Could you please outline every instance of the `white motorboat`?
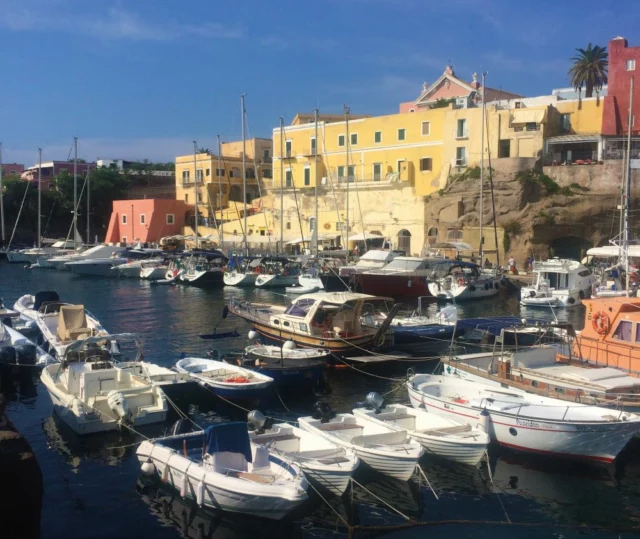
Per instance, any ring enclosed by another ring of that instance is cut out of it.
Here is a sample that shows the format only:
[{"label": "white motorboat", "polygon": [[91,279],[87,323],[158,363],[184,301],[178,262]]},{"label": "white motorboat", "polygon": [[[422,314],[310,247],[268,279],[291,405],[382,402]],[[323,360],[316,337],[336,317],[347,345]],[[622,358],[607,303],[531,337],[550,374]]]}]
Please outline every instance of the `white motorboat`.
[{"label": "white motorboat", "polygon": [[213,509],[278,520],[306,501],[308,484],[298,466],[270,454],[266,447],[251,444],[246,422],[215,424],[200,432],[180,434],[142,442],[136,452],[144,474],[160,477],[165,482],[178,489],[182,497],[193,499],[197,505]]},{"label": "white motorboat", "polygon": [[259,411],[251,411],[249,415],[249,424],[253,428],[249,433],[252,443],[260,445],[265,445],[271,453],[275,453],[283,459],[297,464],[307,477],[320,486],[338,496],[342,495],[346,490],[349,484],[351,476],[359,465],[359,459],[354,453],[332,443],[324,437],[312,433],[287,423],[268,424],[264,416]]},{"label": "white motorboat", "polygon": [[144,261],[141,266],[140,271],[140,277],[141,279],[154,281],[155,280],[165,279],[168,271],[168,267],[161,262],[153,263],[148,261]]},{"label": "white motorboat", "polygon": [[128,258],[113,256],[115,257],[103,258],[96,258],[74,261],[65,263],[65,267],[76,275],[91,276],[114,277],[118,275],[111,271],[115,267],[125,264],[129,262]]},{"label": "white motorboat", "polygon": [[97,245],[79,253],[53,257],[47,259],[47,264],[55,269],[63,270],[71,268],[66,267],[66,263],[90,259],[104,259],[113,256],[120,256],[126,249],[126,247],[105,245]]},{"label": "white motorboat", "polygon": [[315,292],[320,290],[324,290],[324,286],[322,281],[319,277],[309,273],[306,273],[299,276],[297,285],[286,287],[284,292],[287,294],[306,294]]},{"label": "white motorboat", "polygon": [[176,363],[175,368],[179,373],[185,373],[202,385],[209,388],[216,394],[231,400],[253,398],[257,396],[273,384],[274,379],[259,372],[250,370],[225,362],[202,358],[187,357],[180,360]]},{"label": "white motorboat", "polygon": [[21,296],[14,304],[14,310],[18,312],[22,320],[27,323],[37,327],[36,318],[37,320],[38,311],[47,304],[52,303],[56,304],[60,303],[59,295],[54,291],[42,291],[35,294],[35,296],[29,294]]},{"label": "white motorboat", "polygon": [[501,278],[494,270],[489,272],[482,270],[477,264],[459,261],[444,261],[436,265],[434,274],[445,272],[444,276],[436,278],[429,282],[428,287],[429,292],[436,298],[440,300],[464,300],[479,299],[497,295],[499,291]]},{"label": "white motorboat", "polygon": [[576,261],[565,259],[554,258],[546,261],[534,261],[533,266],[533,271],[536,277],[534,283],[521,289],[521,305],[531,307],[572,307],[581,304],[583,298],[590,296],[594,280],[593,274],[587,267]]},{"label": "white motorboat", "polygon": [[43,258],[47,259],[56,256],[61,256],[75,252],[74,251],[73,241],[66,241],[62,240],[54,243],[48,247],[35,247],[27,249],[23,249],[16,251],[7,251],[7,258],[10,263],[20,263],[39,264],[39,260]]},{"label": "white motorboat", "polygon": [[310,432],[320,435],[332,443],[353,452],[364,462],[376,471],[403,481],[410,479],[414,472],[419,458],[423,455],[424,451],[421,445],[410,438],[406,431],[393,429],[384,425],[376,424],[370,421],[364,421],[352,414],[345,413],[337,414],[332,413],[328,407],[321,407],[312,417],[300,417],[298,421],[301,428]]},{"label": "white motorboat", "polygon": [[512,388],[507,389],[449,377],[420,374],[410,378],[407,384],[411,404],[416,408],[425,408],[428,412],[461,419],[473,426],[479,424],[486,425],[491,437],[501,445],[516,450],[537,453],[555,457],[562,457],[611,463],[634,435],[640,430],[640,416],[627,412],[575,403],[570,405],[565,401],[536,395]]},{"label": "white motorboat", "polygon": [[470,425],[456,418],[440,416],[422,409],[414,408],[400,404],[391,404],[385,405],[381,396],[376,393],[369,393],[366,399],[366,407],[353,409],[354,415],[364,421],[370,421],[396,430],[405,431],[414,440],[420,443],[425,449],[427,454],[464,464],[475,466],[482,460],[485,455],[490,439],[488,434],[482,427]]},{"label": "white motorboat", "polygon": [[47,302],[42,305],[36,314],[36,322],[50,352],[59,359],[65,356],[65,350],[75,341],[82,340],[90,337],[105,336],[109,333],[103,328],[98,320],[85,310],[84,305],[75,305],[53,302]]},{"label": "white motorboat", "polygon": [[72,342],[66,349],[63,361],[44,367],[40,378],[50,396],[57,414],[72,430],[79,434],[88,434],[119,429],[123,425],[137,427],[164,421],[168,411],[167,401],[162,390],[145,379],[118,368],[112,359],[111,352],[119,336],[114,334]]},{"label": "white motorboat", "polygon": [[41,348],[19,332],[8,325],[0,322],[0,366],[42,367],[54,363],[55,359]]},{"label": "white motorboat", "polygon": [[[136,278],[142,278],[142,271],[146,264],[151,264],[153,267],[162,263],[162,258],[150,258],[148,259],[129,260],[125,263],[120,265],[113,266],[111,270],[117,277]],[[156,278],[162,278],[166,272],[166,267],[163,267],[163,272],[162,276]]]}]

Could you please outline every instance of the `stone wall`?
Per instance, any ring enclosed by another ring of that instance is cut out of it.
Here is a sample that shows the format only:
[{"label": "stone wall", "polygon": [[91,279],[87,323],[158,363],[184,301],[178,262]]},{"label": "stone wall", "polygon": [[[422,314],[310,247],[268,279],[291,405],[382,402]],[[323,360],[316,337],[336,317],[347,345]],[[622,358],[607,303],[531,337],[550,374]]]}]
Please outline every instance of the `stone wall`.
[{"label": "stone wall", "polygon": [[[624,164],[622,160],[606,160],[603,164],[589,165],[551,166],[547,166],[543,167],[543,172],[554,180],[562,187],[570,187],[576,184],[591,191],[607,192],[620,191]],[[632,170],[632,186],[638,185],[637,180],[640,180],[640,170]]]}]

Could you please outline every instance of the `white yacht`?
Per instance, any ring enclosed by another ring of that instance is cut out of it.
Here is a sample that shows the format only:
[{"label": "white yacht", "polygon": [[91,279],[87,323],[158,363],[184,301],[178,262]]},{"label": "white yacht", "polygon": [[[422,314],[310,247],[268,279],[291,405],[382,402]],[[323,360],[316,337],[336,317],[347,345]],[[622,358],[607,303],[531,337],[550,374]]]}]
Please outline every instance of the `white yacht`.
[{"label": "white yacht", "polygon": [[529,307],[572,307],[581,304],[583,298],[590,297],[594,278],[590,270],[579,262],[567,259],[554,258],[546,261],[535,261],[532,266],[535,277],[534,284],[521,288],[521,305]]},{"label": "white yacht", "polygon": [[56,242],[47,247],[35,247],[27,249],[22,249],[18,251],[7,251],[7,258],[10,263],[27,263],[34,264],[39,263],[40,258],[50,258],[56,256],[69,254],[74,252],[73,240],[62,240],[57,242]]},{"label": "white yacht", "polygon": [[432,279],[428,284],[428,290],[434,297],[440,300],[465,300],[485,298],[497,295],[499,291],[501,278],[495,271],[485,271],[475,264],[470,262],[452,261],[447,260],[437,264],[433,274],[444,273],[442,277]]},{"label": "white yacht", "polygon": [[103,259],[108,258],[114,255],[118,256],[126,251],[126,247],[105,245],[98,245],[79,253],[54,257],[48,259],[47,262],[49,266],[55,269],[71,269],[65,265],[70,262],[75,262],[90,259]]}]

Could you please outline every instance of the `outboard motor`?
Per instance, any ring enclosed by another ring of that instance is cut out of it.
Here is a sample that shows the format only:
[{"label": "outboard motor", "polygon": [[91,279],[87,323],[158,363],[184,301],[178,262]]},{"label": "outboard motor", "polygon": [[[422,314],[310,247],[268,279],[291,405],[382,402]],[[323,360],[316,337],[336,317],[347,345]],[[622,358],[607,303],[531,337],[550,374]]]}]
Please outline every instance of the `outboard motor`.
[{"label": "outboard motor", "polygon": [[16,349],[12,346],[0,346],[0,365],[15,365],[16,361]]},{"label": "outboard motor", "polygon": [[32,366],[37,363],[37,350],[35,344],[18,344],[20,345],[15,345],[16,361],[19,365],[25,365]]},{"label": "outboard motor", "polygon": [[133,423],[132,413],[129,409],[126,399],[120,391],[114,390],[107,395],[107,403],[111,411],[114,413],[120,424],[125,424],[129,425]]},{"label": "outboard motor", "polygon": [[191,424],[187,419],[181,418],[174,423],[167,432],[167,436],[173,436],[190,433],[192,431]]},{"label": "outboard motor", "polygon": [[253,410],[249,412],[247,417],[250,428],[254,430],[258,434],[262,434],[268,429],[272,426],[272,421],[264,415],[261,411],[257,410]]},{"label": "outboard motor", "polygon": [[336,414],[328,403],[320,402],[316,402],[313,407],[312,417],[317,420],[321,420],[321,423],[326,423],[330,421]]},{"label": "outboard motor", "polygon": [[372,409],[376,414],[379,414],[381,410],[384,406],[384,399],[379,393],[375,392],[371,392],[366,395],[365,404],[368,409]]},{"label": "outboard motor", "polygon": [[442,321],[449,322],[456,322],[458,313],[457,311],[457,307],[454,305],[448,305],[439,311],[438,316]]}]

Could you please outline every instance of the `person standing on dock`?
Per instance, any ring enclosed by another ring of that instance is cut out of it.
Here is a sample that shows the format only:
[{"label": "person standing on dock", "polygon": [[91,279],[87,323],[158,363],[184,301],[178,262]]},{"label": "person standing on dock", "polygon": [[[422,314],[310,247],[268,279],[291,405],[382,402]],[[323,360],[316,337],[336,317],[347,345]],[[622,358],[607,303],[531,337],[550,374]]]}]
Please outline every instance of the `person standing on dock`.
[{"label": "person standing on dock", "polygon": [[509,271],[509,273],[514,274],[516,273],[516,265],[515,260],[513,256],[511,256],[508,261]]}]

